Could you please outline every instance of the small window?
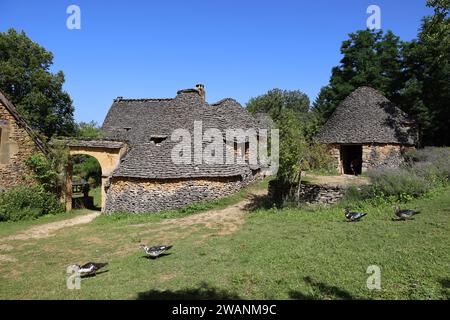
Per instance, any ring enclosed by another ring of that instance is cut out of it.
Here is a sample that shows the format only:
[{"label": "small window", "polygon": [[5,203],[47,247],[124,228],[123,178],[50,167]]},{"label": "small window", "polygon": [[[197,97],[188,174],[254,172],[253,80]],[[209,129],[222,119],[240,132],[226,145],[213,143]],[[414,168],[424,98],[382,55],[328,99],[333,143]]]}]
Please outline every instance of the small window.
[{"label": "small window", "polygon": [[126,127],[123,129],[127,132],[131,130],[131,127]]},{"label": "small window", "polygon": [[167,136],[153,136],[150,138],[150,142],[151,142],[157,146],[160,146],[167,138]]}]

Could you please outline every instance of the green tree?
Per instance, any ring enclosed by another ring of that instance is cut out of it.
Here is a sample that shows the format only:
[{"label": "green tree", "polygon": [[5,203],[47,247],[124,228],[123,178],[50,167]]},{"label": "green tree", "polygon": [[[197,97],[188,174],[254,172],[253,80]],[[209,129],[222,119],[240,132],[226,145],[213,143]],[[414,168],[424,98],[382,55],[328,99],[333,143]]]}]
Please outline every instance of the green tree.
[{"label": "green tree", "polygon": [[450,145],[450,19],[449,15],[450,7],[450,0],[427,0],[427,6],[434,8],[434,15],[425,17],[422,22],[417,39],[404,45],[404,86],[401,92],[402,101],[401,106],[404,111],[414,116],[418,120],[421,139],[423,144],[442,145]]},{"label": "green tree", "polygon": [[93,181],[97,186],[101,184],[101,168],[98,160],[93,157],[85,155],[76,155],[72,157],[73,167],[73,176],[80,178],[85,178],[88,182]]},{"label": "green tree", "polygon": [[313,110],[318,116],[322,123],[326,120],[340,103],[353,91],[361,86],[370,86],[382,92],[390,99],[394,102],[399,102],[399,96],[398,92],[402,87],[401,75],[402,73],[402,43],[399,38],[390,31],[384,33],[380,31],[360,30],[349,35],[349,39],[343,42],[341,48],[341,52],[343,56],[339,66],[333,68],[329,84],[322,88],[318,96],[313,105]]},{"label": "green tree", "polygon": [[288,110],[293,111],[296,116],[300,118],[304,117],[308,113],[310,106],[310,101],[307,95],[298,90],[292,91],[277,89],[272,89],[263,95],[250,99],[246,107],[249,112],[253,114],[260,113],[266,113],[276,122],[282,115],[283,111]]},{"label": "green tree", "polygon": [[301,177],[301,172],[306,169],[307,165],[306,161],[308,157],[308,149],[309,145],[303,135],[296,116],[292,110],[285,110],[280,113],[277,124],[280,134],[279,138],[280,143],[279,150],[279,166],[276,179],[284,183],[292,183],[298,181]]},{"label": "green tree", "polygon": [[89,121],[91,122],[81,122],[77,124],[76,132],[76,136],[79,138],[100,138],[104,137],[104,133],[101,130],[100,126],[94,121]]},{"label": "green tree", "polygon": [[74,133],[75,126],[73,116],[74,109],[69,94],[62,89],[64,81],[64,75],[61,70],[54,74],[49,71],[53,61],[53,54],[30,39],[24,32],[18,33],[13,29],[9,29],[8,31],[0,34],[0,90],[14,103],[18,110],[31,125],[47,137],[54,135],[70,135]]}]

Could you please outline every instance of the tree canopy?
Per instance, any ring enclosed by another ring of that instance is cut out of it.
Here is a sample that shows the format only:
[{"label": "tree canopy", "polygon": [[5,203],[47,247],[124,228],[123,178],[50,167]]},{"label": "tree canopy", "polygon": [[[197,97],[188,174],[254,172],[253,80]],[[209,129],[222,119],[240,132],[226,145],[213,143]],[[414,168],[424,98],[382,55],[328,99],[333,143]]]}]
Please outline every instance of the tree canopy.
[{"label": "tree canopy", "polygon": [[403,52],[404,57],[403,76],[404,85],[401,91],[401,108],[418,119],[420,127],[420,131],[423,144],[440,145],[450,145],[450,19],[449,15],[450,9],[450,0],[429,0],[427,5],[434,8],[434,15],[426,17],[422,20],[422,24],[417,39],[405,44]]},{"label": "tree canopy", "polygon": [[93,121],[89,121],[91,122],[81,122],[77,124],[76,129],[76,136],[79,138],[100,138],[104,137],[104,133],[102,132],[100,127],[97,122]]},{"label": "tree canopy", "polygon": [[69,94],[62,89],[64,82],[64,74],[61,70],[55,73],[50,72],[50,68],[53,63],[53,54],[30,39],[24,32],[19,33],[12,29],[0,34],[0,89],[17,108],[21,115],[36,129],[49,138],[54,135],[70,135],[74,133],[75,125],[73,116],[74,108]]},{"label": "tree canopy", "polygon": [[299,117],[304,116],[309,111],[310,105],[310,100],[306,94],[298,90],[292,91],[277,89],[272,89],[265,94],[254,98],[251,98],[247,104],[247,109],[251,114],[262,113],[266,113],[275,121],[277,121],[285,110],[290,110]]},{"label": "tree canopy", "polygon": [[331,171],[330,167],[331,159],[321,146],[313,142],[313,137],[317,131],[318,127],[318,123],[314,113],[310,113],[310,101],[306,94],[298,90],[290,91],[277,89],[273,89],[264,94],[250,99],[246,107],[251,114],[264,113],[271,117],[276,128],[280,130],[279,168],[277,174],[277,179],[283,183],[296,182],[301,178],[302,171],[309,169],[324,169],[324,171]]},{"label": "tree canopy", "polygon": [[397,99],[398,92],[402,85],[400,80],[401,76],[401,49],[402,43],[399,38],[390,31],[384,34],[383,31],[360,30],[349,35],[349,39],[343,42],[341,48],[341,52],[343,56],[339,66],[333,67],[330,83],[321,90],[314,104],[313,108],[325,121],[341,102],[352,92],[360,86],[370,86],[380,91],[395,103]]}]

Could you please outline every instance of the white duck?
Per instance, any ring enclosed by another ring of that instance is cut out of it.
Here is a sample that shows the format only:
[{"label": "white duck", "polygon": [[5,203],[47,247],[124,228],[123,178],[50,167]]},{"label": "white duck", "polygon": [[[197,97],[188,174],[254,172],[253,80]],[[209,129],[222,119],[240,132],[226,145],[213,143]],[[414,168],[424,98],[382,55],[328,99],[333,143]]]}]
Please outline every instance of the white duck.
[{"label": "white duck", "polygon": [[154,246],[150,247],[143,244],[140,245],[140,246],[148,256],[152,258],[156,258],[158,257],[166,251],[173,247],[171,246],[173,245],[162,245]]}]

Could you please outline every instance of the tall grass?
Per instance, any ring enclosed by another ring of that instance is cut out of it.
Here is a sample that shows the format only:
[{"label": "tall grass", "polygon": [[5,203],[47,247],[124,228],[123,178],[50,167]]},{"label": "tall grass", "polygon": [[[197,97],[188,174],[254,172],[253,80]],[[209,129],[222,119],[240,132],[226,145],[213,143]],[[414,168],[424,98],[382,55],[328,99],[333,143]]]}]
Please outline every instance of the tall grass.
[{"label": "tall grass", "polygon": [[406,201],[423,195],[436,188],[448,185],[450,178],[450,148],[427,147],[427,148],[411,151],[405,155],[405,162],[400,168],[394,169],[381,169],[370,171],[368,175],[371,181],[370,185],[357,188],[355,187],[348,189],[344,202],[350,202],[359,200],[374,199],[393,201]]}]

